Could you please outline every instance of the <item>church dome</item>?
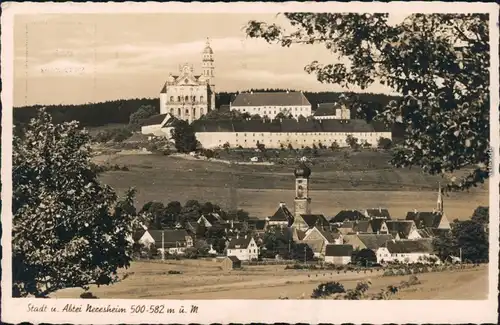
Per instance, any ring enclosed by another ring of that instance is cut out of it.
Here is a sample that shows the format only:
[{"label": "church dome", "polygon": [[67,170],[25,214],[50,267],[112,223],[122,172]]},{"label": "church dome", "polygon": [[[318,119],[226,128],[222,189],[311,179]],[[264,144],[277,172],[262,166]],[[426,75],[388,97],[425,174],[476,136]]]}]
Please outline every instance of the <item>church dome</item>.
[{"label": "church dome", "polygon": [[212,49],[208,44],[205,48],[203,53],[206,54],[213,54],[213,50]]},{"label": "church dome", "polygon": [[206,44],[206,45],[203,52],[205,54],[213,54],[213,51],[210,45],[210,42],[208,38],[207,37]]},{"label": "church dome", "polygon": [[294,171],[294,173],[295,177],[299,177],[308,178],[311,174],[311,170],[304,162],[300,163]]}]

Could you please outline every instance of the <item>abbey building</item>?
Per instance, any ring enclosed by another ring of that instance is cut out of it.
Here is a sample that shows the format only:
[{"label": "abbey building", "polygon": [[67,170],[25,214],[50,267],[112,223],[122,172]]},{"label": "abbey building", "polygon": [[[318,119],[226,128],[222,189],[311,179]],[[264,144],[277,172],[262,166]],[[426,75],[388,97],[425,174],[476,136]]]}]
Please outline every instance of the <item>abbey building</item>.
[{"label": "abbey building", "polygon": [[202,54],[202,74],[196,74],[193,66],[186,63],[179,67],[177,74],[170,73],[160,93],[160,114],[170,114],[176,118],[188,121],[190,123],[207,113],[215,108],[215,80],[213,51],[208,40]]}]

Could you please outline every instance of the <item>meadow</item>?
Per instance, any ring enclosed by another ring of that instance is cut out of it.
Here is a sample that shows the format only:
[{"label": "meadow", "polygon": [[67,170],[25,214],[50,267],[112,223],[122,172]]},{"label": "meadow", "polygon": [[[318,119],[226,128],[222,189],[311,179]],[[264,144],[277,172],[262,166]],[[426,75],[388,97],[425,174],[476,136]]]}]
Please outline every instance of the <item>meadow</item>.
[{"label": "meadow", "polygon": [[[166,203],[179,200],[182,204],[191,199],[216,203],[227,209],[238,208],[248,211],[253,217],[264,218],[273,214],[280,201],[292,207],[294,196],[294,165],[232,165],[216,162],[184,159],[177,157],[158,155],[131,154],[127,155],[113,154],[94,157],[96,162],[127,166],[128,171],[112,171],[101,174],[101,181],[111,186],[121,195],[128,187],[135,187],[137,191],[136,203],[138,207],[149,201],[158,201]],[[348,158],[341,152],[327,160],[313,161],[310,190],[313,213],[321,213],[327,216],[332,216],[342,209],[389,208],[393,218],[403,218],[407,212],[416,209],[423,211],[431,211],[435,206],[438,183],[444,180],[439,176],[428,175],[417,169],[397,169],[388,164],[389,156],[386,152],[351,152]],[[445,196],[445,212],[450,220],[469,218],[476,207],[480,205],[488,205],[488,189],[486,184],[468,192],[450,193]]]},{"label": "meadow", "polygon": [[[353,289],[360,280],[370,280],[372,285],[367,294],[374,294],[390,285],[396,285],[403,281],[408,281],[409,276],[382,276],[382,272],[366,273],[347,272],[338,274],[334,271],[318,270],[285,270],[283,265],[245,266],[240,270],[222,271],[218,262],[209,260],[184,260],[176,261],[171,260],[162,262],[134,261],[129,269],[120,271],[124,279],[117,283],[109,286],[91,286],[90,291],[99,298],[105,299],[277,299],[285,297],[289,299],[309,299],[312,292],[321,282],[338,281],[347,289]],[[479,267],[459,270],[417,274],[420,284],[401,290],[393,299],[486,299],[488,292],[488,273],[487,264]],[[78,298],[83,291],[79,288],[69,288],[54,293],[51,297],[62,298]],[[181,274],[168,274],[169,270],[181,271]]]}]

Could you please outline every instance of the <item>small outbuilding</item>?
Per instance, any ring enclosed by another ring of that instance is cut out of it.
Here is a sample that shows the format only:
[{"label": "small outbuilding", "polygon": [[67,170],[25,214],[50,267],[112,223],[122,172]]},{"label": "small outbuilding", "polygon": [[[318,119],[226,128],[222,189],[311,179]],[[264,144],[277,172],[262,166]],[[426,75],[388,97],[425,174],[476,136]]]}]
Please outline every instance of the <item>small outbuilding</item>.
[{"label": "small outbuilding", "polygon": [[240,260],[235,256],[228,256],[223,259],[222,260],[222,269],[225,271],[230,271],[234,269],[240,269],[241,267],[241,260]]},{"label": "small outbuilding", "polygon": [[351,258],[353,251],[353,245],[340,245],[330,244],[326,246],[325,253],[325,262],[327,263],[339,265],[343,265],[347,264],[351,262]]}]

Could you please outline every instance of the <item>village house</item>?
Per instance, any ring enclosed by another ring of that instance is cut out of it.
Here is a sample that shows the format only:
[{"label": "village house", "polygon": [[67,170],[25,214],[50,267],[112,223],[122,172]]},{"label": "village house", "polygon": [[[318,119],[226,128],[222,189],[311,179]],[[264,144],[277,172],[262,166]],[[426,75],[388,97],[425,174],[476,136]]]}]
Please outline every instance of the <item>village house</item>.
[{"label": "village house", "polygon": [[169,254],[184,254],[187,248],[193,247],[193,239],[186,230],[182,229],[178,230],[147,230],[139,240],[138,242],[143,245],[147,247],[155,246],[161,253],[163,248],[165,252]]},{"label": "village house", "polygon": [[382,264],[392,261],[391,253],[389,251],[386,246],[386,244],[383,244],[385,245],[379,247],[375,250],[375,254],[377,259],[377,263]]},{"label": "village house", "polygon": [[418,229],[434,229],[438,231],[448,231],[451,229],[449,221],[444,211],[444,201],[442,193],[441,185],[439,185],[436,203],[436,208],[431,212],[420,212],[416,210],[407,213],[406,220],[413,220],[415,224]]},{"label": "village house", "polygon": [[392,235],[388,234],[350,234],[344,236],[344,244],[352,245],[355,250],[369,249],[375,252],[378,248],[382,246],[388,241],[393,240]]},{"label": "village house", "polygon": [[364,214],[357,210],[343,210],[339,212],[332,218],[329,221],[331,225],[338,225],[346,221],[351,221],[364,220],[368,218]]},{"label": "village house", "polygon": [[390,213],[389,213],[388,209],[378,208],[374,208],[376,209],[368,209],[364,210],[364,215],[367,216],[365,217],[370,219],[375,218],[379,218],[389,220],[391,219]]},{"label": "village house", "polygon": [[172,114],[168,113],[161,114],[155,115],[142,121],[141,133],[144,135],[160,137],[164,137],[171,140],[171,132],[174,128],[174,124],[176,119]]},{"label": "village house", "polygon": [[385,222],[387,226],[389,233],[393,234],[396,239],[417,239],[422,238],[413,220],[389,220]]},{"label": "village house", "polygon": [[253,237],[249,236],[241,236],[237,235],[237,236],[231,239],[227,245],[227,251],[226,256],[236,256],[239,260],[244,261],[248,261],[258,259],[259,253],[259,248],[256,243]]},{"label": "village house", "polygon": [[272,216],[267,219],[267,222],[268,226],[288,227],[292,225],[294,221],[294,218],[292,213],[287,208],[285,203],[281,202],[279,205],[278,209],[276,211]]},{"label": "village house", "polygon": [[324,258],[326,246],[330,244],[336,244],[338,245],[343,243],[342,235],[337,232],[333,232],[316,226],[306,232],[304,237],[300,242],[308,245],[312,250],[316,258]]},{"label": "village house", "polygon": [[196,221],[200,224],[203,223],[205,227],[209,228],[219,224],[221,224],[225,222],[218,213],[208,213],[201,215],[201,217]]},{"label": "village house", "polygon": [[386,244],[387,249],[390,254],[390,260],[395,262],[406,263],[430,263],[431,260],[439,261],[439,259],[435,253],[432,244],[432,240],[428,239],[419,239],[417,240],[412,240],[388,241]]},{"label": "village house", "polygon": [[326,218],[321,214],[300,214],[300,216],[307,226],[309,228],[305,231],[307,232],[313,229],[313,228],[330,229],[330,225]]},{"label": "village house", "polygon": [[421,212],[414,210],[415,211],[408,212],[406,216],[406,220],[410,220],[414,222],[419,229],[428,228],[433,229],[450,230],[450,224],[445,214],[437,211],[427,212]]},{"label": "village house", "polygon": [[338,265],[345,265],[350,263],[352,259],[353,248],[352,245],[327,245],[325,251],[325,255],[324,259],[325,263],[333,264]]}]

